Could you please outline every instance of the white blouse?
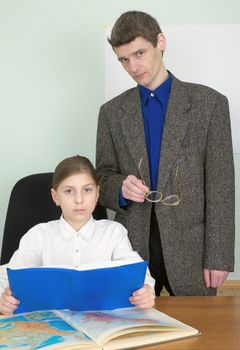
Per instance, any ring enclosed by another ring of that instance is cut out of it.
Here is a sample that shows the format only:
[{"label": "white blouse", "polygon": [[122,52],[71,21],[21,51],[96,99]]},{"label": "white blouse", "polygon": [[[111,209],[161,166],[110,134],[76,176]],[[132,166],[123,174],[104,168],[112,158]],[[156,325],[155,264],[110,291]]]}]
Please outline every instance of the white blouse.
[{"label": "white blouse", "polygon": [[[39,224],[30,229],[22,238],[18,249],[13,255],[8,264],[0,266],[0,295],[8,285],[6,268],[23,267],[51,266],[56,265],[63,265],[76,268],[83,264],[92,263],[101,263],[110,261],[123,260],[131,262],[143,261],[136,251],[133,251],[131,244],[128,238],[127,230],[118,222],[107,220],[96,220],[91,217],[89,221],[78,231],[74,230],[62,217],[58,220]],[[147,271],[145,282],[154,288],[154,280],[150,275],[149,271]]]}]

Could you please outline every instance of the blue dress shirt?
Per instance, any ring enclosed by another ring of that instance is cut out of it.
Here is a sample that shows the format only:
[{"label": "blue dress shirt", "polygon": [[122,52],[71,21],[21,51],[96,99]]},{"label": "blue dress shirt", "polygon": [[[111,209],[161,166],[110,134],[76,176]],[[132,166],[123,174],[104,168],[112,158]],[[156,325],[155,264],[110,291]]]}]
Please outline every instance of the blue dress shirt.
[{"label": "blue dress shirt", "polygon": [[143,86],[139,86],[139,88],[141,99],[141,105],[143,117],[145,137],[146,141],[148,157],[151,185],[151,190],[157,190],[157,186],[158,172],[160,160],[160,154],[163,131],[166,113],[167,109],[171,86],[172,76],[169,72],[169,78],[164,82],[157,88],[153,91]]},{"label": "blue dress shirt", "polygon": [[[164,82],[157,88],[153,91],[152,91],[145,87],[140,85],[138,86],[140,94],[141,100],[141,106],[143,118],[144,126],[145,137],[146,141],[149,165],[150,177],[151,184],[146,184],[151,186],[151,190],[157,190],[158,172],[160,161],[160,154],[163,131],[165,119],[171,87],[172,80],[172,76],[170,72],[169,73],[168,79]],[[131,204],[131,201],[124,199],[124,198],[120,189],[119,202],[121,207]]]}]

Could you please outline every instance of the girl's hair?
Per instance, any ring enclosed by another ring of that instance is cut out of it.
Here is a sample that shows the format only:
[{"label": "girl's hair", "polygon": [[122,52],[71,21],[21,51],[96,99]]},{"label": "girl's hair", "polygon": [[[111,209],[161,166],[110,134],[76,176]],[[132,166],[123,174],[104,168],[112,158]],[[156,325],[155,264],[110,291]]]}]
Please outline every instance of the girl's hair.
[{"label": "girl's hair", "polygon": [[98,185],[98,181],[96,175],[95,170],[92,164],[88,158],[82,156],[76,155],[77,156],[70,157],[65,159],[58,164],[54,172],[52,182],[52,187],[55,191],[63,180],[72,175],[82,173],[87,173],[91,176],[94,181],[96,185]]}]

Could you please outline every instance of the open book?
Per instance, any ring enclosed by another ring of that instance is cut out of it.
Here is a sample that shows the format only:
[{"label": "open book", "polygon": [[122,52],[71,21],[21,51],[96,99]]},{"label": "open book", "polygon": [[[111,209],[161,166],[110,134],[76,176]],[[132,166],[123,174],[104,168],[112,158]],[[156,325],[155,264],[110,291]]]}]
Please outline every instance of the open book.
[{"label": "open book", "polygon": [[14,296],[21,301],[15,313],[19,313],[46,310],[66,309],[78,311],[91,310],[99,310],[132,307],[129,298],[134,291],[142,287],[144,283],[147,266],[147,262],[143,261],[138,262],[128,263],[121,261],[106,262],[108,263],[82,265],[81,269],[75,269],[59,267],[39,267],[29,268],[7,269],[8,276],[10,287]]},{"label": "open book", "polygon": [[75,312],[67,310],[59,311],[38,311],[10,316],[0,316],[0,333],[1,345],[5,350],[18,348],[35,350],[40,349],[50,350],[57,349],[61,350],[86,349],[104,350],[125,349],[163,342],[194,336],[200,334],[197,330],[155,309],[141,310],[134,308],[119,309],[103,311],[79,311]]}]

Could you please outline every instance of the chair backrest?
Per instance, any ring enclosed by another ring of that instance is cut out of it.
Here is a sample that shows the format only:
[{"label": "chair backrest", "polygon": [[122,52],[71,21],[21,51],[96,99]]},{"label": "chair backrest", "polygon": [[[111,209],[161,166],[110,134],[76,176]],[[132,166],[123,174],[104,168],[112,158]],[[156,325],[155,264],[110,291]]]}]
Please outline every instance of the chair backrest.
[{"label": "chair backrest", "polygon": [[[52,182],[52,177],[53,173],[41,173],[27,176],[19,180],[14,186],[11,193],[7,211],[3,236],[1,259],[1,264],[4,264],[8,262],[16,249],[18,248],[20,239],[30,228],[39,223],[59,219],[61,213],[60,209],[56,206],[51,197],[50,191]],[[107,210],[98,203],[93,214],[93,217],[98,220],[107,218]]]}]

